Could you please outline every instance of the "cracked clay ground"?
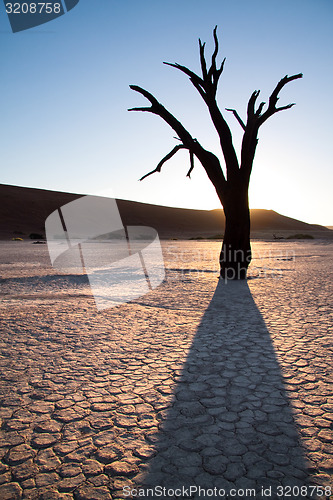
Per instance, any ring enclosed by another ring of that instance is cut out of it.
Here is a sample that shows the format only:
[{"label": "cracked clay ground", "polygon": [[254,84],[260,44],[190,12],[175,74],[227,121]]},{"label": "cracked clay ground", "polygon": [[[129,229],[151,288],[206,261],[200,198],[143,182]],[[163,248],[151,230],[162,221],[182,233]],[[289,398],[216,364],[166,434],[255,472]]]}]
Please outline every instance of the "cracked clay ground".
[{"label": "cracked clay ground", "polygon": [[[218,284],[216,262],[220,245],[216,242],[174,242],[163,243],[167,270],[165,282],[155,290],[134,302],[98,312],[84,276],[62,274],[50,268],[46,246],[22,242],[0,243],[1,309],[0,367],[1,371],[0,499],[54,499],[97,500],[125,498],[133,488],[194,486],[228,492],[237,490],[239,495],[231,498],[250,498],[241,493],[254,488],[257,498],[262,498],[262,488],[272,492],[268,498],[329,498],[333,472],[332,335],[332,244],[318,241],[303,243],[253,243],[254,258],[248,283]],[[195,494],[194,498],[210,498]]]}]

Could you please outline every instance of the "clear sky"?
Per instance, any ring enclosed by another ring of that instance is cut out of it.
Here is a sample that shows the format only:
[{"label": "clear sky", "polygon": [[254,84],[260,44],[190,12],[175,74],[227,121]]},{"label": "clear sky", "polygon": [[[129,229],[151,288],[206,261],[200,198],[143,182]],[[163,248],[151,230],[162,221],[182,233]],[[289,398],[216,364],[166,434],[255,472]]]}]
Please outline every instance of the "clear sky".
[{"label": "clear sky", "polygon": [[[280,94],[280,105],[296,102],[294,108],[276,114],[261,127],[250,187],[251,208],[266,208],[311,223],[333,225],[333,176],[332,161],[333,67],[332,62],[333,40],[333,0],[157,0],[80,0],[79,4],[64,16],[36,28],[13,34],[2,3],[0,7],[1,81],[1,176],[0,183],[88,194],[113,194],[119,198],[187,208],[220,208],[217,196],[200,164],[196,163],[191,180],[187,179],[188,154],[181,152],[163,167],[162,172],[138,183],[141,176],[154,168],[159,161],[176,143],[173,132],[159,117],[145,113],[128,113],[128,108],[147,104],[142,97],[129,89],[129,84],[137,84],[149,90],[172,112],[176,115],[204,147],[220,154],[218,141],[202,100],[185,75],[161,63],[165,61],[179,62],[199,72],[198,37],[207,42],[207,54],[212,48],[212,29],[217,23],[222,57],[227,58],[218,93],[220,108],[234,107],[245,120],[247,101],[254,89],[261,89],[261,100],[266,100],[281,76],[303,72],[304,78],[288,84]],[[242,129],[232,115],[226,113],[238,152]]]}]

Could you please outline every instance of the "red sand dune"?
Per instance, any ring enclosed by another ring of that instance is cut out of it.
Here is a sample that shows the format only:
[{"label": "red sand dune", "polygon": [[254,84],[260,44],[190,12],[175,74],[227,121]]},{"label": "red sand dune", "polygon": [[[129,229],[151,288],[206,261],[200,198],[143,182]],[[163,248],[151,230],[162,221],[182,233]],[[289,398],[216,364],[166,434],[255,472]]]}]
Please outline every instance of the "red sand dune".
[{"label": "red sand dune", "polygon": [[[207,237],[224,233],[224,216],[222,210],[198,210],[174,208],[123,200],[117,200],[119,209],[124,225],[144,225],[154,227],[162,238],[176,238]],[[48,215],[61,206],[84,195],[7,185],[0,184],[0,195],[1,199],[0,212],[0,239],[10,239],[14,237],[28,238],[31,233],[45,234],[44,222]],[[285,236],[294,233],[309,233],[317,237],[333,237],[333,232],[322,226],[308,224],[279,214],[270,210],[253,209],[251,213],[252,229],[252,237],[259,237],[272,238],[273,234]]]}]

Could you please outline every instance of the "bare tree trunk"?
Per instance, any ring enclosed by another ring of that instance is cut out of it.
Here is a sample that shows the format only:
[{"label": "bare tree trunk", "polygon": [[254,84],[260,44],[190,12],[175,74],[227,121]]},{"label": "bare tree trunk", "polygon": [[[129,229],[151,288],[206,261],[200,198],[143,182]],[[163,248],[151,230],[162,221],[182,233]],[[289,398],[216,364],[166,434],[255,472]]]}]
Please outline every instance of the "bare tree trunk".
[{"label": "bare tree trunk", "polygon": [[241,279],[246,279],[247,275],[247,270],[251,260],[250,229],[250,215],[247,190],[243,185],[235,192],[228,193],[227,199],[223,203],[225,218],[225,232],[220,257],[220,273],[222,278],[234,280]]}]

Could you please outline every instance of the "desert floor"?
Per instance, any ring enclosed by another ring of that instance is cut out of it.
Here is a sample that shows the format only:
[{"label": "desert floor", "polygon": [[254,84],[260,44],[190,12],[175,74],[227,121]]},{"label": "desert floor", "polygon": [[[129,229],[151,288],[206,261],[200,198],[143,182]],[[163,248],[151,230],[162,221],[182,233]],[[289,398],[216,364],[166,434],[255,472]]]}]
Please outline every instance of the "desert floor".
[{"label": "desert floor", "polygon": [[98,500],[135,497],[135,493],[146,498],[172,498],[174,489],[185,488],[177,498],[188,498],[188,487],[195,498],[251,498],[272,498],[333,498],[333,456],[332,351],[333,243],[316,240],[309,242],[253,242],[254,257],[247,282],[224,283],[218,280],[219,242],[163,241],[167,277],[159,287],[133,302],[98,312],[86,276],[77,273],[65,274],[51,268],[46,246],[17,241],[0,243],[1,306],[1,379],[0,500],[25,498]]}]

